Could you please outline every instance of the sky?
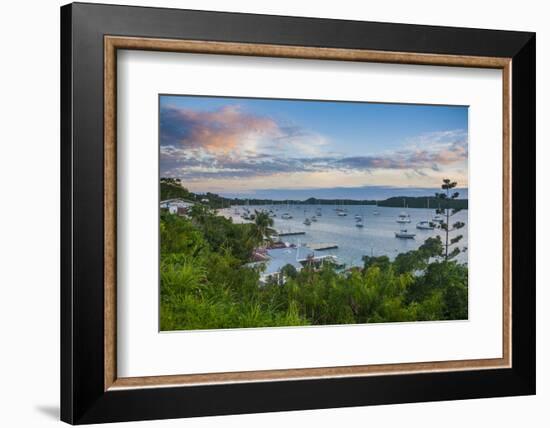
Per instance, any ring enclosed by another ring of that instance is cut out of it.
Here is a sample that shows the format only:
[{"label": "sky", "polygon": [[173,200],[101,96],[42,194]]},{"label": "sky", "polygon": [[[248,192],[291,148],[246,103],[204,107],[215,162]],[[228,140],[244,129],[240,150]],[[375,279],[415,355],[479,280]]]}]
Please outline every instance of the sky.
[{"label": "sky", "polygon": [[443,178],[450,178],[458,182],[458,187],[467,188],[468,126],[468,108],[464,106],[445,106],[352,102],[183,96],[160,95],[160,177],[180,178],[184,186],[197,193],[212,192],[228,196],[285,199],[298,195],[334,197],[344,193],[358,199],[368,199],[365,189],[404,189],[434,189],[439,187]]}]

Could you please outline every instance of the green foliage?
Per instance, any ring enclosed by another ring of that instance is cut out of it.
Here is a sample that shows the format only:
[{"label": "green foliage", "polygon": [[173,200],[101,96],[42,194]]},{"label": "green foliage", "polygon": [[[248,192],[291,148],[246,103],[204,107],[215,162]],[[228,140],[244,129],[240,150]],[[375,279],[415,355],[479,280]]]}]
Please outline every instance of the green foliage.
[{"label": "green foliage", "polygon": [[299,271],[291,264],[280,269],[285,279],[284,283],[275,282],[259,285],[260,268],[247,267],[253,250],[262,244],[264,237],[269,235],[272,220],[257,212],[255,224],[234,224],[229,220],[219,216],[206,206],[196,204],[186,218],[162,212],[160,221],[161,245],[160,277],[161,281],[161,330],[208,329],[391,322],[456,319],[468,319],[468,267],[444,257],[444,245],[439,237],[427,239],[419,249],[398,255],[393,262],[387,257],[364,257],[364,267],[341,273],[329,262],[317,269],[309,265]]},{"label": "green foliage", "polygon": [[255,226],[253,234],[254,234],[255,239],[261,242],[265,240],[267,241],[271,241],[270,237],[275,231],[272,227],[274,223],[273,219],[266,212],[260,211],[255,210],[255,218],[254,222]]},{"label": "green foliage", "polygon": [[441,223],[441,228],[444,232],[445,236],[445,242],[443,243],[444,251],[443,257],[447,260],[453,259],[460,254],[460,249],[457,247],[450,249],[451,246],[458,243],[462,239],[462,235],[456,235],[455,237],[451,237],[451,232],[458,230],[464,227],[465,223],[459,221],[452,224],[450,223],[451,217],[461,211],[463,207],[457,205],[456,203],[459,196],[459,192],[451,192],[458,184],[445,177],[441,186],[443,192],[434,194],[443,204],[443,208],[441,208],[441,202],[436,212],[438,214],[443,215],[445,220]]},{"label": "green foliage", "polygon": [[160,201],[177,198],[184,199],[191,201],[196,201],[197,199],[196,195],[190,192],[185,188],[181,184],[180,179],[168,178],[161,178],[160,183]]},{"label": "green foliage", "polygon": [[369,267],[374,266],[378,266],[381,270],[385,270],[389,267],[391,263],[389,258],[386,256],[364,256],[363,258],[364,266],[364,270],[367,270]]},{"label": "green foliage", "polygon": [[295,266],[291,264],[287,264],[282,267],[280,271],[285,277],[286,278],[294,279],[298,276],[298,272]]}]

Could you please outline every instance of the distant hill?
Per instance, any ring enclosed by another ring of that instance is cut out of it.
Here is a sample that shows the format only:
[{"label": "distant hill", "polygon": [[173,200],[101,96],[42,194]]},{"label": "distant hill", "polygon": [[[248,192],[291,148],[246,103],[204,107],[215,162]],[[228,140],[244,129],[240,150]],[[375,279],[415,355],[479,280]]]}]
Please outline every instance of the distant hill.
[{"label": "distant hill", "polygon": [[[179,198],[202,203],[216,209],[235,205],[284,205],[289,204],[293,205],[306,204],[313,205],[317,204],[332,205],[373,205],[377,204],[381,207],[393,207],[426,208],[429,200],[429,207],[434,209],[443,204],[442,200],[433,196],[415,197],[405,196],[391,197],[387,199],[378,201],[374,200],[330,199],[309,198],[305,200],[294,200],[276,201],[268,199],[250,199],[228,198],[209,192],[205,194],[198,194],[191,192],[181,185],[181,181],[177,179],[167,178],[161,178],[160,185],[161,200],[173,199]],[[468,199],[458,199],[448,201],[449,208],[468,209]]]},{"label": "distant hill", "polygon": [[433,197],[392,197],[378,203],[379,206],[386,207],[401,207],[406,206],[409,208],[427,208],[429,198],[429,207],[435,209],[444,204],[445,207],[460,209],[468,209],[468,199],[458,199],[446,201]]}]

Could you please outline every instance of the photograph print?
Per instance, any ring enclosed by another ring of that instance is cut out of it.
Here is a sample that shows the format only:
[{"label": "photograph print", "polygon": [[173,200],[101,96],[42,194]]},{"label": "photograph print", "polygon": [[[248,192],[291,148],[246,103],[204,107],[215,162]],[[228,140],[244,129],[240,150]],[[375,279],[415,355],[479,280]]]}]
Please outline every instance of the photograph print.
[{"label": "photograph print", "polygon": [[160,331],[281,327],[461,320],[468,320],[468,106],[461,106],[174,95],[159,95],[160,205]]}]

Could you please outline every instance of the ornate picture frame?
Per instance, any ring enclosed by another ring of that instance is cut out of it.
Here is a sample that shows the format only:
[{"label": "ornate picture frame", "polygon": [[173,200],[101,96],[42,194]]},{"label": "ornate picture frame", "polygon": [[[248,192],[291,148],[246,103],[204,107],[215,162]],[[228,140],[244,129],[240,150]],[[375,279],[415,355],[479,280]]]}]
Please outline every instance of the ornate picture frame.
[{"label": "ornate picture frame", "polygon": [[[535,35],[531,33],[239,14],[74,3],[61,8],[61,153],[62,161],[61,354],[62,420],[74,424],[242,413],[535,394]],[[502,73],[502,159],[491,160],[502,164],[503,239],[502,330],[502,358],[263,370],[135,377],[118,377],[117,370],[117,51],[129,50],[378,63],[500,69]]]}]

